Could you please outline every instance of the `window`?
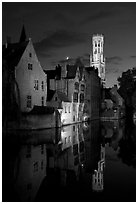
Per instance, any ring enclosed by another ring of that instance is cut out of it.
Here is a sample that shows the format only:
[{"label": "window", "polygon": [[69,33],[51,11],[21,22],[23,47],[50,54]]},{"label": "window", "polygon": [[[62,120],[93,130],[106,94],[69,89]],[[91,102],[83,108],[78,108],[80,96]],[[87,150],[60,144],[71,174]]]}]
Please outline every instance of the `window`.
[{"label": "window", "polygon": [[79,83],[77,82],[75,82],[74,87],[75,85],[75,90],[79,90]]},{"label": "window", "polygon": [[44,154],[44,145],[42,143],[41,148],[41,154]]},{"label": "window", "polygon": [[44,106],[44,97],[43,95],[41,99],[42,103],[42,106]]},{"label": "window", "polygon": [[33,167],[34,165],[34,172],[38,171],[38,162],[34,162]]},{"label": "window", "polygon": [[29,57],[31,58],[32,57],[32,53],[29,53]]},{"label": "window", "polygon": [[31,156],[31,145],[27,145],[27,149],[26,158],[30,158]]},{"label": "window", "polygon": [[76,109],[76,104],[73,103],[73,110],[75,113]]},{"label": "window", "polygon": [[97,54],[97,50],[95,48],[94,54]]},{"label": "window", "polygon": [[85,85],[83,84],[81,84],[81,91],[84,91],[85,87]]},{"label": "window", "polygon": [[28,63],[28,70],[32,70],[33,69],[33,65],[30,63]]},{"label": "window", "polygon": [[67,141],[67,137],[65,137],[65,145]]},{"label": "window", "polygon": [[78,93],[74,92],[73,97],[73,102],[78,102]]},{"label": "window", "polygon": [[67,113],[66,106],[65,107],[65,113]]},{"label": "window", "polygon": [[32,98],[29,94],[27,97],[27,108],[31,108],[31,104]]},{"label": "window", "polygon": [[38,80],[34,80],[34,89],[37,90],[38,90],[39,87]]},{"label": "window", "polygon": [[83,103],[84,101],[84,94],[81,93],[80,96],[80,103]]},{"label": "window", "polygon": [[41,170],[42,170],[44,165],[43,160],[41,162]]},{"label": "window", "polygon": [[70,114],[70,106],[68,106],[68,111]]},{"label": "window", "polygon": [[55,97],[55,101],[57,101],[57,97]]},{"label": "window", "polygon": [[75,116],[73,116],[73,121],[75,121]]},{"label": "window", "polygon": [[98,47],[100,47],[100,40],[98,43]]},{"label": "window", "polygon": [[75,131],[75,126],[73,126],[73,131]]},{"label": "window", "polygon": [[95,42],[95,47],[97,47],[97,42]]},{"label": "window", "polygon": [[43,92],[44,90],[44,82],[43,80],[41,84],[42,90]]}]

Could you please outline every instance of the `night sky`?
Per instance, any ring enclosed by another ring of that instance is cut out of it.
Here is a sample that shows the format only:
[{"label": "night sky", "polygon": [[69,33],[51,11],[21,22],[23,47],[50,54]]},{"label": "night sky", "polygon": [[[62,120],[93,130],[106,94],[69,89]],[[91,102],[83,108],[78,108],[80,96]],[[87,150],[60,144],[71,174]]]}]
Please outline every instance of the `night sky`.
[{"label": "night sky", "polygon": [[106,58],[106,86],[108,87],[117,83],[116,79],[123,71],[136,66],[136,3],[122,2],[109,3],[103,2],[91,2],[87,3],[81,2],[52,3],[45,2],[39,3],[35,2],[27,3],[20,3],[14,2],[10,3],[6,2],[2,4],[2,25],[3,43],[6,43],[6,36],[11,36],[11,41],[16,43],[19,39],[21,30],[24,23],[27,37],[32,39],[38,57],[43,68],[44,69],[54,69],[55,65],[62,64],[66,61],[66,57],[69,57],[68,63],[74,63],[79,57],[85,65],[89,66],[89,57],[91,50],[91,36],[96,33],[104,34],[105,40],[104,54]]}]

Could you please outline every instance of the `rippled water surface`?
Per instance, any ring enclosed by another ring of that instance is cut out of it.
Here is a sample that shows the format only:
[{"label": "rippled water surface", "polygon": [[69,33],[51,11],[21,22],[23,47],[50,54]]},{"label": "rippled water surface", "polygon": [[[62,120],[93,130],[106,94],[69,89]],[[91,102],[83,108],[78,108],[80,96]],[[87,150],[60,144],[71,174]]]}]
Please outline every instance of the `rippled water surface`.
[{"label": "rippled water surface", "polygon": [[2,201],[66,201],[80,201],[125,201],[136,201],[136,137],[135,124],[126,125],[125,121],[115,121],[105,122],[93,121],[90,123],[81,123],[74,125],[66,126],[60,129],[51,129],[35,131],[15,131],[3,132],[2,159]]}]

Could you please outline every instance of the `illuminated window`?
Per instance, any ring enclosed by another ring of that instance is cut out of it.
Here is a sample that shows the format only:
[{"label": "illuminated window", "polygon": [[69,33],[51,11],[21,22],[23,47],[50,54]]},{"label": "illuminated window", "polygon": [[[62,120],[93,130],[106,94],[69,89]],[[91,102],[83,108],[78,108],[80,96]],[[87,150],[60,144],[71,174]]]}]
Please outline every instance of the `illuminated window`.
[{"label": "illuminated window", "polygon": [[31,108],[32,98],[29,94],[27,97],[27,108]]},{"label": "illuminated window", "polygon": [[73,111],[76,111],[76,104],[73,104]]},{"label": "illuminated window", "polygon": [[80,96],[80,103],[83,103],[84,101],[84,94],[81,93]]},{"label": "illuminated window", "polygon": [[30,63],[28,63],[28,70],[32,70],[33,69],[33,65]]},{"label": "illuminated window", "polygon": [[41,84],[42,90],[43,92],[44,90],[44,82],[43,80]]},{"label": "illuminated window", "polygon": [[74,92],[73,97],[73,102],[78,102],[78,93]]},{"label": "illuminated window", "polygon": [[41,97],[42,106],[44,106],[44,96]]},{"label": "illuminated window", "polygon": [[34,80],[34,89],[37,90],[38,90],[39,86],[38,84],[38,80]]},{"label": "illuminated window", "polygon": [[81,84],[81,91],[84,91],[85,87],[85,85],[83,84]]}]

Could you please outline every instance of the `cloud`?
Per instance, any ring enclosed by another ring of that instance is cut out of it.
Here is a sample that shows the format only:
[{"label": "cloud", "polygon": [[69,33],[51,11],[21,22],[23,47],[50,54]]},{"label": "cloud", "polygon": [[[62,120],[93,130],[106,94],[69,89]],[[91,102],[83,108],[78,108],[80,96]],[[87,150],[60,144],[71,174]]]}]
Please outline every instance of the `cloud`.
[{"label": "cloud", "polygon": [[75,61],[81,61],[84,66],[89,66],[90,62],[89,54],[87,53],[82,56],[79,56],[75,58],[70,58],[67,60],[68,59],[63,59],[58,61],[59,64],[64,65],[65,63],[74,64],[77,62]]},{"label": "cloud", "polygon": [[93,11],[93,14],[89,16],[81,22],[81,24],[85,24],[90,22],[93,21],[98,21],[99,20],[108,18],[114,15],[114,13],[110,10],[111,11],[107,10],[99,10],[101,11],[97,11],[95,14]]},{"label": "cloud", "polygon": [[136,57],[137,56],[133,55],[129,57],[135,59]]},{"label": "cloud", "polygon": [[110,57],[106,58],[106,63],[108,64],[112,64],[117,65],[121,64],[122,58],[118,56],[112,56],[114,57]]},{"label": "cloud", "polygon": [[65,14],[61,13],[56,13],[53,19],[55,19],[53,20],[59,23],[57,24],[61,23],[59,24],[63,25],[67,27],[68,26],[73,26],[74,25],[74,21],[72,21],[70,17],[68,18]]},{"label": "cloud", "polygon": [[53,33],[48,35],[47,37],[43,39],[39,42],[35,43],[34,46],[37,52],[43,53],[47,51],[54,51],[55,49],[67,47],[78,44],[83,43],[86,41],[85,34],[81,33],[74,32],[72,31],[62,30],[58,30],[54,32]]}]

